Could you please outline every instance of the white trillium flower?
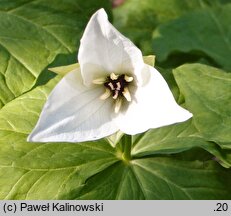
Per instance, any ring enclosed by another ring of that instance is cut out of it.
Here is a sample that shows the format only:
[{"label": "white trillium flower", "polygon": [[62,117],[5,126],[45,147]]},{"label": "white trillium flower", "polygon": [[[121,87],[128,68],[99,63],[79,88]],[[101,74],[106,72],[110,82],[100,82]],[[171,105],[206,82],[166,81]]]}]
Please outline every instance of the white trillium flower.
[{"label": "white trillium flower", "polygon": [[154,68],[144,63],[141,51],[128,39],[116,30],[108,20],[107,15],[104,9],[99,9],[91,18],[82,37],[78,55],[78,59],[80,67],[66,74],[53,90],[44,106],[37,124],[33,131],[28,137],[28,141],[41,142],[78,142],[94,140],[102,138],[111,135],[120,130],[124,133],[132,135],[143,132],[151,128],[155,128],[175,123],[184,121],[190,118],[192,114],[178,105],[175,101],[173,96],[166,82],[158,71]]}]

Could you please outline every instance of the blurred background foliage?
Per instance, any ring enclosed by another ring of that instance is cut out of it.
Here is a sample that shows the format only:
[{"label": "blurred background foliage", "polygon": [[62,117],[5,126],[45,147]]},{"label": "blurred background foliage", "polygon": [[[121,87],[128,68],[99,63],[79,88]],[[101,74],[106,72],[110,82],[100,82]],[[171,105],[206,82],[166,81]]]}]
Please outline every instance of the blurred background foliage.
[{"label": "blurred background foliage", "polygon": [[230,0],[194,0],[190,1],[182,0],[146,0],[142,1],[134,0],[125,0],[121,5],[113,9],[114,24],[118,29],[132,40],[142,51],[146,55],[153,53],[156,55],[156,61],[158,66],[168,68],[172,68],[188,62],[200,62],[221,67],[226,69],[231,70],[230,60],[229,56],[231,43],[230,38],[230,24],[231,20],[230,15],[231,9]]},{"label": "blurred background foliage", "polygon": [[[231,199],[231,80],[231,0],[101,0],[97,1],[87,0],[0,0],[0,199],[7,199]],[[48,68],[76,63],[80,38],[91,15],[98,9],[104,7],[113,25],[140,48],[144,55],[156,55],[155,65],[167,81],[178,103],[193,113],[193,118],[185,122],[151,130],[134,136],[123,136],[116,148],[112,148],[105,138],[97,141],[76,144],[64,143],[27,143],[26,138],[36,123],[42,108],[50,92],[61,78],[48,70]],[[124,162],[122,156],[124,148],[127,144],[132,146],[130,163]]]}]

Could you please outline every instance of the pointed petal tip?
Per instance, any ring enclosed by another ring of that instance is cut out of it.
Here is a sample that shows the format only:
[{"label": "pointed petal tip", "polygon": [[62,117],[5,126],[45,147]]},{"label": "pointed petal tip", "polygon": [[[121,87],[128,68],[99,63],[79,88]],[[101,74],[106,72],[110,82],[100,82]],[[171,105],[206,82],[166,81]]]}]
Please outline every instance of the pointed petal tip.
[{"label": "pointed petal tip", "polygon": [[187,116],[184,121],[185,121],[193,117],[193,114],[189,112],[188,111]]},{"label": "pointed petal tip", "polygon": [[101,13],[106,14],[106,12],[104,8],[101,8],[97,10],[96,13]]},{"label": "pointed petal tip", "polygon": [[32,142],[30,135],[26,138],[27,143],[28,142]]},{"label": "pointed petal tip", "polygon": [[98,10],[92,15],[91,19],[97,19],[99,16],[101,19],[105,19],[108,20],[108,16],[104,8],[102,8]]},{"label": "pointed petal tip", "polygon": [[[176,110],[172,112],[169,116],[169,118],[165,123],[164,121],[162,125],[161,123],[159,127],[175,124],[184,122],[188,120],[193,117],[193,114],[189,112],[189,111],[182,107],[178,105],[178,107],[176,107]],[[157,127],[152,127],[155,128],[159,128]]]},{"label": "pointed petal tip", "polygon": [[[192,117],[193,117],[193,114],[186,109],[178,105],[180,109],[179,109],[178,113],[176,110],[176,122],[183,122],[186,121]],[[178,121],[177,120],[178,118]]]},{"label": "pointed petal tip", "polygon": [[28,142],[41,142],[41,141],[34,139],[35,138],[29,135],[26,140]]},{"label": "pointed petal tip", "polygon": [[190,112],[177,104],[166,82],[159,72],[151,66],[147,66],[147,71],[148,73],[144,73],[145,85],[139,86],[135,94],[136,102],[132,101],[129,106],[125,113],[117,116],[115,120],[120,130],[127,134],[133,135],[147,131],[148,129],[152,129],[161,127],[177,123],[183,122],[189,119],[193,116]]},{"label": "pointed petal tip", "polygon": [[97,10],[95,14],[101,14],[105,16],[106,15],[107,17],[107,14],[104,8],[101,8]]},{"label": "pointed petal tip", "polygon": [[188,117],[187,119],[191,118],[192,116],[193,118],[193,114],[187,110],[188,114],[187,113]]},{"label": "pointed petal tip", "polygon": [[36,134],[34,134],[33,130],[28,136],[26,140],[28,142],[45,142],[37,138]]}]

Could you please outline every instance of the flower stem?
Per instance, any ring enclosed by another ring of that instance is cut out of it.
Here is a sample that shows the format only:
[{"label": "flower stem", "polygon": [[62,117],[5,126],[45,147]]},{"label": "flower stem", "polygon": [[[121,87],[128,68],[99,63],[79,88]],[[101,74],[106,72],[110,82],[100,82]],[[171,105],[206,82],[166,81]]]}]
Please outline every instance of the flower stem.
[{"label": "flower stem", "polygon": [[125,162],[129,162],[131,158],[131,147],[132,139],[131,135],[126,135],[122,138],[124,138],[123,143],[123,158]]}]

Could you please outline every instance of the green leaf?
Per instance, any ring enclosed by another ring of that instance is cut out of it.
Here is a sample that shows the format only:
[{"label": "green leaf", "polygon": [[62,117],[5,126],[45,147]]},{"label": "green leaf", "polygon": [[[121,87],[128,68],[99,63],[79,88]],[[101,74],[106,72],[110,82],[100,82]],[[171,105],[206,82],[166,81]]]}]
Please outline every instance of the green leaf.
[{"label": "green leaf", "polygon": [[207,141],[203,138],[194,126],[191,119],[183,123],[171,125],[164,127],[150,130],[147,132],[133,137],[133,147],[131,153],[133,157],[138,158],[146,156],[164,154],[173,154],[187,151],[193,149],[197,148],[201,148],[207,151],[213,155],[208,156],[211,161],[214,157],[225,167],[231,167],[231,152],[229,151],[222,150],[216,143]]},{"label": "green leaf", "polygon": [[[214,0],[211,2],[204,0],[193,0],[189,1],[185,0],[141,0],[126,0],[123,5],[113,10],[114,19],[114,25],[123,33],[138,45],[142,50],[143,54],[148,54],[153,53],[151,41],[153,30],[160,24],[177,18],[189,12],[199,10],[205,7],[212,7],[215,5],[222,3],[226,3],[229,1]],[[155,48],[154,50],[155,54],[156,52]],[[171,37],[171,35],[168,36]]]},{"label": "green leaf", "polygon": [[77,199],[217,199],[218,197],[221,199],[227,199],[231,197],[229,190],[226,186],[231,177],[230,173],[223,169],[213,162],[207,162],[203,163],[198,161],[194,162],[185,161],[168,157],[153,157],[151,158],[144,158],[132,161],[130,165],[127,165],[121,162],[116,163],[94,176],[90,178],[79,192],[74,198]]},{"label": "green leaf", "polygon": [[192,13],[186,15],[178,19],[159,26],[156,30],[153,35],[153,48],[157,57],[158,61],[162,61],[166,60],[169,55],[177,52],[190,53],[188,52],[194,53],[198,55],[204,54],[213,60],[219,66],[226,69],[231,70],[231,62],[229,58],[231,50],[230,24],[231,20],[231,4],[226,4],[226,5],[213,8],[213,9],[206,8],[202,10]]},{"label": "green leaf", "polygon": [[32,88],[35,84],[38,77],[57,56],[61,54],[66,55],[75,52],[81,35],[90,16],[100,7],[109,7],[109,2],[105,0],[91,3],[78,0],[68,0],[66,3],[61,0],[50,0],[48,5],[46,0],[35,1],[29,0],[24,0],[10,1],[0,0],[0,54],[1,58],[0,71],[0,108],[10,101]]},{"label": "green leaf", "polygon": [[174,70],[174,75],[179,86],[181,93],[184,95],[187,108],[193,113],[193,121],[195,126],[203,136],[205,139],[219,143],[223,148],[231,148],[231,108],[231,75],[221,70],[208,66],[200,64],[186,64]]}]

